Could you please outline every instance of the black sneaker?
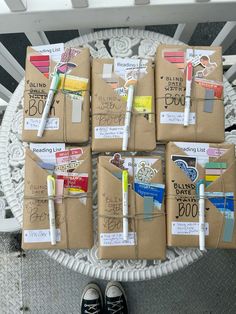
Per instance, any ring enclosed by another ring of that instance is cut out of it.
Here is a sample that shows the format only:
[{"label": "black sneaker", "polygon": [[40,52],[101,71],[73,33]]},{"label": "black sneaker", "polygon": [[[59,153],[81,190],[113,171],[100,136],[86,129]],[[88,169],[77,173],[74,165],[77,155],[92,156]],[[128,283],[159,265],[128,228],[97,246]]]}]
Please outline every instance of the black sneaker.
[{"label": "black sneaker", "polygon": [[123,288],[120,283],[116,282],[109,282],[107,285],[105,292],[105,313],[108,314],[128,314],[127,301],[124,289]]},{"label": "black sneaker", "polygon": [[102,314],[103,312],[103,303],[102,294],[100,289],[99,286],[93,283],[89,283],[85,288],[82,295],[81,302],[81,314]]}]

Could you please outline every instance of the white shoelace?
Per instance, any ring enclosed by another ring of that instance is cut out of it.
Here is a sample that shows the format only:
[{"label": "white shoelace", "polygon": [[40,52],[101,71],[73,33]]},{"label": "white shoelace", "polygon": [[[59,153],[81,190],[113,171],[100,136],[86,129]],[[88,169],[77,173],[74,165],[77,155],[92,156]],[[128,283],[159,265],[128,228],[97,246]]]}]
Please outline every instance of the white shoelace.
[{"label": "white shoelace", "polygon": [[[101,313],[99,309],[97,308],[99,304],[97,303],[95,304],[85,304],[84,306],[89,309],[86,309],[85,312],[87,314],[97,314]],[[93,312],[90,311],[94,310],[93,311]]]},{"label": "white shoelace", "polygon": [[109,301],[107,302],[108,306],[108,310],[111,311],[111,314],[120,314],[120,312],[123,308],[123,304],[122,306],[123,300],[118,300],[116,301],[111,302]]}]

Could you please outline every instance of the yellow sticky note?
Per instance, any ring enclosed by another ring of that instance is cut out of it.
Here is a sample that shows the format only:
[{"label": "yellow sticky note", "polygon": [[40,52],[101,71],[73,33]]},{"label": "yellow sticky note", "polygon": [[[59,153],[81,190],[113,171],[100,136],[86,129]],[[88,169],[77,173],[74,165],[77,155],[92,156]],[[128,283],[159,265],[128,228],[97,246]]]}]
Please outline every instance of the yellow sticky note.
[{"label": "yellow sticky note", "polygon": [[[152,96],[135,96],[133,102],[133,108],[139,112],[144,114],[147,113],[148,115],[148,119],[151,123],[153,114],[149,114],[152,112]],[[127,96],[123,96],[124,99],[127,100]]]},{"label": "yellow sticky note", "polygon": [[205,177],[206,181],[211,181],[212,182],[217,180],[220,176],[216,175],[206,175]]},{"label": "yellow sticky note", "polygon": [[81,92],[81,95],[84,96],[86,89],[87,91],[88,79],[69,75],[60,74],[60,81],[59,86],[58,88],[68,92]]}]

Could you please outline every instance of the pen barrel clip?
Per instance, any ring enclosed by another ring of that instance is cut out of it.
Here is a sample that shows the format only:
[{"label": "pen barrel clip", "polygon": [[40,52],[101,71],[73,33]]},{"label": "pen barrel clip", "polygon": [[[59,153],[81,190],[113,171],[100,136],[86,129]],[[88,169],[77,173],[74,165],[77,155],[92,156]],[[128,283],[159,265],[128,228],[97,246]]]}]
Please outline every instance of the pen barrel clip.
[{"label": "pen barrel clip", "polygon": [[[128,216],[128,172],[127,170],[123,170],[122,173],[122,208],[123,216]],[[124,241],[127,241],[128,239],[128,219],[127,217],[123,217],[123,237]]]},{"label": "pen barrel clip", "polygon": [[128,88],[127,104],[126,109],[124,125],[123,139],[122,144],[122,151],[126,151],[128,146],[128,139],[130,131],[131,109],[132,110],[133,103],[134,89],[134,85],[130,85]]},{"label": "pen barrel clip", "polygon": [[55,187],[55,179],[53,176],[49,175],[47,177],[47,190],[49,199],[48,200],[49,221],[50,231],[51,244],[56,246],[56,228],[55,213],[55,209],[54,200],[49,197],[54,197],[56,192]]},{"label": "pen barrel clip", "polygon": [[204,183],[201,183],[199,186],[199,249],[202,251],[206,250],[205,249],[205,188]]}]

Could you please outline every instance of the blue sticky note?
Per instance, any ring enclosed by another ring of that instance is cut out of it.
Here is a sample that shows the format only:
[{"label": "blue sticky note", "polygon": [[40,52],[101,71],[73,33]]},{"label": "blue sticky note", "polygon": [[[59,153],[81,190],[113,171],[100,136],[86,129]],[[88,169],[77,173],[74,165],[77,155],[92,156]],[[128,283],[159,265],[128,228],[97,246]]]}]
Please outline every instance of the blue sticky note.
[{"label": "blue sticky note", "polygon": [[41,161],[39,161],[38,164],[41,168],[48,170],[54,170],[55,166],[54,164],[49,163]]},{"label": "blue sticky note", "polygon": [[209,199],[214,206],[221,211],[229,211],[233,212],[234,210],[234,201],[233,196],[229,196],[225,197],[209,197]]},{"label": "blue sticky note", "polygon": [[154,202],[154,206],[158,207],[158,209],[160,209],[163,202],[164,197],[165,185],[161,184],[153,183],[147,183],[135,182],[134,185],[134,189],[140,196],[145,197],[153,197]]}]

